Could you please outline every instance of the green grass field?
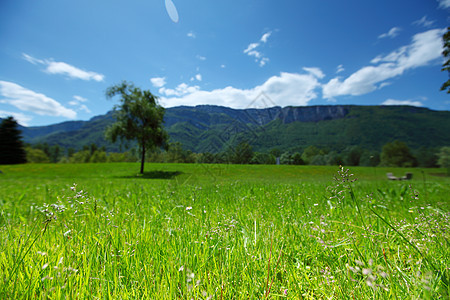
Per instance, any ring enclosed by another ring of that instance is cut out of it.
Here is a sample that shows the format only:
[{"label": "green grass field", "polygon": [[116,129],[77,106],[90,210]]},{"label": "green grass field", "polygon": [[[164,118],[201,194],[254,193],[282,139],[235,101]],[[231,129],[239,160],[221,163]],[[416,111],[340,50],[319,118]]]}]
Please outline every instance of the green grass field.
[{"label": "green grass field", "polygon": [[[0,167],[0,299],[58,299],[62,298],[93,299],[383,299],[449,299],[449,244],[450,178],[443,176],[444,171],[437,169],[353,168],[348,172],[335,167],[291,166],[172,164],[146,164],[145,175],[138,176],[139,164],[118,163],[114,164],[31,164]],[[387,181],[387,171],[401,177],[406,172],[414,173],[412,181]]]}]

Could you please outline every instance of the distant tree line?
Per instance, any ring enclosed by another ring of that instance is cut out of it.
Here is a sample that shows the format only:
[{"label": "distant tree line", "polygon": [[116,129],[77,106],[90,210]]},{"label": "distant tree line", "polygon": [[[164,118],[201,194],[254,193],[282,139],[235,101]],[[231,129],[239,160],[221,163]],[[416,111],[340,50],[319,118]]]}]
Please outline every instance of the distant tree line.
[{"label": "distant tree line", "polygon": [[[170,143],[166,149],[156,148],[144,155],[147,162],[173,163],[248,164],[269,164],[302,165],[331,165],[364,166],[409,167],[436,167],[440,166],[447,169],[450,175],[450,147],[410,149],[404,142],[394,141],[384,145],[380,152],[364,149],[359,146],[349,146],[340,151],[332,150],[311,145],[307,147],[302,151],[282,151],[277,148],[273,148],[267,153],[257,152],[246,142],[241,142],[236,145],[227,147],[225,151],[218,153],[194,153],[183,148],[180,142]],[[128,151],[118,153],[106,151],[104,147],[98,147],[94,144],[86,145],[81,149],[77,150],[72,148],[66,149],[58,145],[49,145],[45,143],[33,144],[23,144],[21,138],[17,123],[11,116],[0,122],[0,164],[33,163],[94,163],[117,162],[136,162],[142,160],[142,152],[137,147]]]},{"label": "distant tree line", "polygon": [[[197,153],[184,149],[181,143],[177,142],[168,144],[167,149],[156,149],[145,154],[145,162],[164,163],[197,163],[220,164],[270,164],[297,165],[343,165],[348,166],[419,167],[428,168],[439,167],[450,168],[450,147],[434,148],[423,147],[412,151],[404,142],[394,141],[384,145],[381,152],[364,149],[359,146],[348,146],[341,151],[331,150],[314,146],[308,146],[302,152],[294,151],[282,151],[277,148],[273,148],[267,153],[257,152],[253,150],[252,146],[245,142],[229,147],[224,151],[219,153]],[[50,146],[46,144],[26,145],[26,158],[29,163],[93,163],[116,162],[139,162],[142,158],[142,154],[137,147],[128,151],[118,153],[112,152],[107,152],[104,147],[99,148],[94,144],[84,146],[81,150],[76,151],[70,147],[67,151],[57,145]]]}]

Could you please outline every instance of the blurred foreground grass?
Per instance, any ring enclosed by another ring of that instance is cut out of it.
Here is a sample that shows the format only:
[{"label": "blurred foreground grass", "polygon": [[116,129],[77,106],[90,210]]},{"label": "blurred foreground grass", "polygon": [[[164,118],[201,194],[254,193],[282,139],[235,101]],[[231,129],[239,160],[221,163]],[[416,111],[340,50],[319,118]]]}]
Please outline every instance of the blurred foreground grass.
[{"label": "blurred foreground grass", "polygon": [[[41,165],[1,166],[0,183],[0,298],[115,298],[187,299],[340,298],[358,299],[371,298],[448,298],[449,292],[449,177],[435,176],[443,171],[436,169],[351,168],[351,173],[336,167],[167,164],[147,164],[144,176],[138,175],[139,164],[119,164]],[[386,171],[401,177],[406,171],[414,174],[412,181],[387,181]]]}]

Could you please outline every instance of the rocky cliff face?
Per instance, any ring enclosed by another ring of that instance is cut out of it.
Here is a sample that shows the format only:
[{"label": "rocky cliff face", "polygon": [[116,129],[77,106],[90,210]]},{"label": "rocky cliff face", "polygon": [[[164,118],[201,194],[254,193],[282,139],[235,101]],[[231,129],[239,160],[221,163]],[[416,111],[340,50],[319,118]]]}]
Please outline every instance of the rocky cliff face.
[{"label": "rocky cliff face", "polygon": [[317,122],[321,121],[338,119],[343,118],[349,113],[349,106],[309,106],[307,107],[286,107],[282,109],[278,118],[282,120],[284,124],[295,122]]},{"label": "rocky cliff face", "polygon": [[343,118],[349,113],[349,106],[318,106],[296,107],[275,107],[260,109],[248,108],[250,109],[234,109],[218,106],[202,105],[194,107],[185,107],[185,106],[170,108],[166,110],[165,125],[169,126],[178,122],[188,122],[199,128],[205,125],[208,126],[218,121],[223,121],[228,118],[230,122],[237,121],[247,124],[264,125],[272,121],[279,119],[286,124],[294,122],[315,122]]}]

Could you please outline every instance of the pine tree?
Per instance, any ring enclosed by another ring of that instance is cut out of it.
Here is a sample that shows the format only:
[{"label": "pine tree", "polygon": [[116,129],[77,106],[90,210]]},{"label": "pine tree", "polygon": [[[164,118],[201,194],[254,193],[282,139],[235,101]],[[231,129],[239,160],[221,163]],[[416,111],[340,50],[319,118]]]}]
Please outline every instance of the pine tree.
[{"label": "pine tree", "polygon": [[21,132],[18,128],[18,124],[12,116],[3,119],[0,125],[0,164],[17,164],[26,163],[26,153],[24,149],[21,134]]}]

